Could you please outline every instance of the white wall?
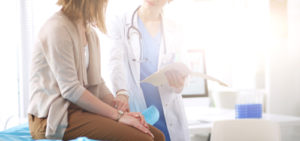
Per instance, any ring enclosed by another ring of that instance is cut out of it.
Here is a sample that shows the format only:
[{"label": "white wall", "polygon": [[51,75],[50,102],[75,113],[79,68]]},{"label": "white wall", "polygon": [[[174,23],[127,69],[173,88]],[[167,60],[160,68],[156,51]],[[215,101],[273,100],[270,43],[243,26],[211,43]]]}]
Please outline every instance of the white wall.
[{"label": "white wall", "polygon": [[291,115],[300,116],[300,54],[300,39],[299,41],[300,33],[300,0],[288,0],[288,39],[279,41],[274,40],[272,48],[270,53],[270,57],[268,62],[267,85],[267,90],[269,95],[267,111],[271,113],[287,114]]}]

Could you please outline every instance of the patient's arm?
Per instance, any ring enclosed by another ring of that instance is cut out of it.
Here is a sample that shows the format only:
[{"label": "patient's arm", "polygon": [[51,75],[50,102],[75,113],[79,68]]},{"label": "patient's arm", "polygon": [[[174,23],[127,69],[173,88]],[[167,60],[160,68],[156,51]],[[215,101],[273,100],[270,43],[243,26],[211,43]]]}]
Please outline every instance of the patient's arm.
[{"label": "patient's arm", "polygon": [[[102,101],[95,96],[87,90],[85,90],[79,99],[75,104],[82,108],[83,109],[90,112],[95,113],[99,115],[101,115],[109,118],[112,119],[116,120],[118,118],[118,114],[117,110],[108,104]],[[109,99],[108,96],[107,99]]]},{"label": "patient's arm", "polygon": [[114,107],[114,99],[115,99],[113,95],[112,94],[108,94],[104,96],[103,95],[102,101],[107,104],[113,107]]}]

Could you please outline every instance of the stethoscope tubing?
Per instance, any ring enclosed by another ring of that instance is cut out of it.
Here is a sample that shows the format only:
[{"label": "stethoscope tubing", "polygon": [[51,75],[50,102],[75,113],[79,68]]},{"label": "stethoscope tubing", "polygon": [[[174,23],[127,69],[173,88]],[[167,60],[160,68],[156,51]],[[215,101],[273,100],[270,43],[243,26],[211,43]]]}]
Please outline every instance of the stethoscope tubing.
[{"label": "stethoscope tubing", "polygon": [[[137,12],[141,6],[139,6],[134,12],[132,15],[131,20],[131,24],[128,28],[127,33],[127,39],[130,40],[130,30],[134,30],[138,33],[139,39],[140,52],[140,56],[139,60],[135,59],[132,59],[132,61],[140,63],[147,61],[149,60],[146,58],[144,58],[143,53],[142,39],[142,35],[138,28],[134,26],[134,17],[136,13],[137,15]],[[164,54],[166,54],[166,43],[164,31],[163,26],[163,22],[161,18],[161,29],[163,38],[164,48]]]}]

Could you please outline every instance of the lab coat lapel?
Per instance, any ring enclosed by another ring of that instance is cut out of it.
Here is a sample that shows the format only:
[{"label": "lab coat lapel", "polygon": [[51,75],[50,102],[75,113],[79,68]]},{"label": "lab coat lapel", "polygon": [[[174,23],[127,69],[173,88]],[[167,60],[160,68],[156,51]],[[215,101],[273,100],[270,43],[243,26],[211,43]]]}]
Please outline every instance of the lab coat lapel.
[{"label": "lab coat lapel", "polygon": [[[183,106],[181,94],[174,93],[174,89],[166,85],[159,87],[159,91],[161,100],[163,107],[164,114],[166,121],[167,127],[170,134],[170,139],[173,141],[189,141],[189,137],[187,121],[184,113],[185,113]],[[181,38],[179,38],[178,34],[178,30],[176,24],[163,17],[163,30],[162,28],[165,38],[165,40],[162,37],[160,49],[159,62],[159,68],[163,67],[168,64],[175,62],[175,55],[176,51],[180,46]],[[166,48],[166,53],[164,53],[164,42],[165,42]]]},{"label": "lab coat lapel", "polygon": [[[171,44],[176,40],[173,38],[176,33],[175,34],[174,29],[168,28],[167,24],[167,20],[165,19],[163,15],[162,16],[162,34],[160,48],[159,56],[159,60],[158,67],[159,69],[165,65],[173,62],[175,58],[174,59],[175,55],[174,48],[175,45]],[[165,47],[166,49],[166,54],[165,51]]]}]

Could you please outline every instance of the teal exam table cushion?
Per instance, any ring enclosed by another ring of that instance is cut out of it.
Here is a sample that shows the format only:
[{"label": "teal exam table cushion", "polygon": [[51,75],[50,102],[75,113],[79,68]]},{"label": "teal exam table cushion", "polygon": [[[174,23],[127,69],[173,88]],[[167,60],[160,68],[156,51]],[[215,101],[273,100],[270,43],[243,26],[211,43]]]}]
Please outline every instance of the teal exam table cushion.
[{"label": "teal exam table cushion", "polygon": [[[31,136],[29,131],[29,127],[28,124],[25,124],[21,125],[11,128],[7,130],[3,131],[0,132],[0,141],[34,141]],[[71,141],[94,141],[96,140],[89,139],[85,137],[80,137]],[[59,140],[53,140],[44,139],[40,140],[37,141],[61,141]]]}]

